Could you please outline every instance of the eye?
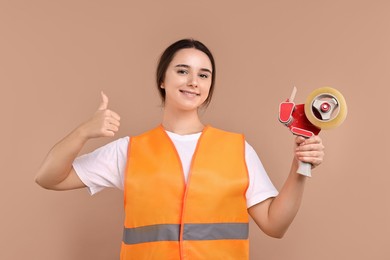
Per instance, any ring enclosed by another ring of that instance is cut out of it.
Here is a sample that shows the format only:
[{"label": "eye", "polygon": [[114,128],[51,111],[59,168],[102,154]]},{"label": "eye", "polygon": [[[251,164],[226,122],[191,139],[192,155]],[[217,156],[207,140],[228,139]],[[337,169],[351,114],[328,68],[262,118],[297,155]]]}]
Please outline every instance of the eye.
[{"label": "eye", "polygon": [[208,74],[200,74],[199,76],[202,78],[206,79],[210,77],[209,76]]},{"label": "eye", "polygon": [[179,74],[188,74],[188,71],[183,69],[181,69],[176,72]]}]

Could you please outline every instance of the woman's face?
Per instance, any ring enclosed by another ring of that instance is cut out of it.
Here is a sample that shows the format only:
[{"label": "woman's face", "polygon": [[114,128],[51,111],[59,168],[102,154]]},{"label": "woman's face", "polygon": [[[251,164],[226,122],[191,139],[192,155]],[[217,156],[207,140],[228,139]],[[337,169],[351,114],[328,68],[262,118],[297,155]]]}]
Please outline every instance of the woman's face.
[{"label": "woman's face", "polygon": [[165,108],[183,110],[187,111],[192,110],[197,110],[204,102],[208,96],[211,84],[212,69],[212,65],[207,55],[201,51],[193,48],[186,48],[178,51],[175,55],[168,67],[165,74],[165,79],[161,86],[161,87],[165,89]]}]

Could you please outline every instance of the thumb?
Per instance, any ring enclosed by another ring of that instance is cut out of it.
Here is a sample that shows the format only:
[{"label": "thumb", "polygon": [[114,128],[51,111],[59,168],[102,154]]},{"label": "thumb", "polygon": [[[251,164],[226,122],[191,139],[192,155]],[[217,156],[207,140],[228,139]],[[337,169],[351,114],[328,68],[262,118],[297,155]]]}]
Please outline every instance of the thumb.
[{"label": "thumb", "polygon": [[99,106],[98,110],[104,110],[108,108],[108,98],[104,93],[102,90],[101,93],[102,100]]},{"label": "thumb", "polygon": [[306,139],[305,138],[301,136],[297,136],[295,140],[295,141],[297,145],[301,145]]}]

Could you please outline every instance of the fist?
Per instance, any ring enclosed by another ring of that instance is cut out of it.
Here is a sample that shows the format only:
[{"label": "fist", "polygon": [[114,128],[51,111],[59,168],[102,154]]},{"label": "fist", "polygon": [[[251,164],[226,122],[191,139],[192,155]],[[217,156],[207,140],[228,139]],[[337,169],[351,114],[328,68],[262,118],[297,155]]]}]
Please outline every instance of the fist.
[{"label": "fist", "polygon": [[323,162],[324,154],[324,146],[320,137],[318,136],[314,136],[307,139],[300,136],[298,136],[295,140],[296,145],[295,154],[296,159],[300,161],[312,164],[313,168],[319,165]]}]

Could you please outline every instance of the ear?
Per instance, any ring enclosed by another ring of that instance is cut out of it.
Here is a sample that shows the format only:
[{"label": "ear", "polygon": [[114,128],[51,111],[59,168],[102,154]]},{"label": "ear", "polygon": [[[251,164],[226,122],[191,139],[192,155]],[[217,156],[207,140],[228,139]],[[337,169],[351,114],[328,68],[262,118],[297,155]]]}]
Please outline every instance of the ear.
[{"label": "ear", "polygon": [[160,85],[161,90],[162,89],[166,88],[165,87],[163,83]]}]

